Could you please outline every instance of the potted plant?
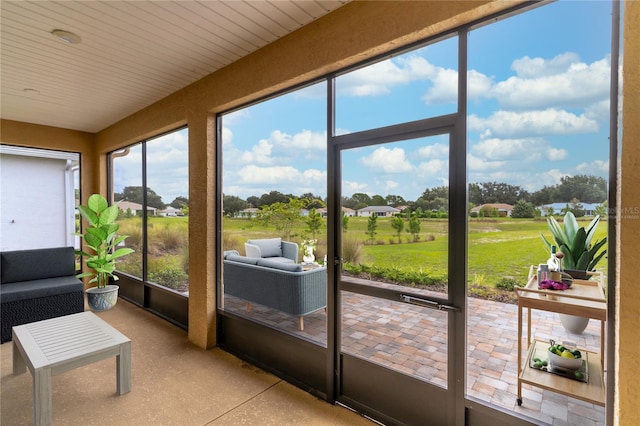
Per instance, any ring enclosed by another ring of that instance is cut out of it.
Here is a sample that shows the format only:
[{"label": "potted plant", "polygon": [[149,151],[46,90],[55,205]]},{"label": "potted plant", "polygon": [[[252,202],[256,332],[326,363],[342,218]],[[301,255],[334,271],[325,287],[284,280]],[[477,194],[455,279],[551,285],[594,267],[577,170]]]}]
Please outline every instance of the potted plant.
[{"label": "potted plant", "polygon": [[592,245],[591,243],[600,220],[600,216],[596,216],[590,223],[586,230],[584,227],[579,227],[577,220],[572,212],[567,212],[564,217],[563,226],[560,226],[553,216],[548,217],[547,221],[550,231],[552,232],[555,244],[548,241],[541,232],[541,236],[548,249],[551,250],[551,245],[556,245],[559,252],[563,253],[562,262],[563,270],[574,278],[583,279],[588,279],[588,271],[594,271],[595,267],[604,256],[607,250],[598,251],[606,244],[607,238],[600,239]]},{"label": "potted plant", "polygon": [[[563,271],[569,274],[575,279],[586,279],[590,277],[589,271],[594,271],[596,266],[606,253],[606,249],[600,251],[606,243],[606,237],[591,244],[600,219],[597,215],[590,223],[587,228],[580,227],[573,213],[568,211],[564,217],[561,227],[553,216],[547,217],[547,222],[556,244],[549,242],[541,232],[541,236],[548,249],[551,250],[551,246],[556,245],[562,254],[562,265]],[[560,314],[560,319],[565,329],[576,334],[581,334],[587,326],[589,319],[572,315]]]},{"label": "potted plant", "polygon": [[89,307],[95,311],[102,311],[110,309],[116,304],[119,287],[110,283],[119,280],[115,274],[116,268],[116,259],[132,253],[134,249],[117,246],[123,243],[127,236],[117,236],[119,225],[115,222],[119,212],[117,205],[109,206],[105,198],[99,194],[93,194],[89,198],[86,206],[80,205],[78,209],[81,215],[89,224],[84,233],[74,234],[83,238],[86,244],[93,253],[88,253],[81,250],[76,250],[76,254],[86,258],[86,265],[93,270],[76,275],[78,278],[91,277],[89,282],[97,285],[86,290]]}]

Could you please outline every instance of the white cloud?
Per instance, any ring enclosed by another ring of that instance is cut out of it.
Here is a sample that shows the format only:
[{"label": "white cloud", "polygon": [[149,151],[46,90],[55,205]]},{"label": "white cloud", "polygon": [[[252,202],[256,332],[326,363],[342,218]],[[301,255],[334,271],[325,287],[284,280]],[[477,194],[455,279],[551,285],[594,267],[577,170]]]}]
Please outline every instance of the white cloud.
[{"label": "white cloud", "polygon": [[550,161],[560,161],[566,159],[568,155],[568,151],[565,149],[560,149],[551,147],[545,151],[547,155],[546,154],[546,158]]},{"label": "white cloud", "polygon": [[475,70],[469,70],[467,73],[467,91],[469,99],[478,99],[484,97],[486,97],[490,94],[493,83],[492,79],[484,74],[479,72]]},{"label": "white cloud", "polygon": [[238,183],[253,184],[280,184],[288,182],[299,182],[301,178],[301,174],[296,168],[289,166],[283,166],[261,167],[254,165],[247,165],[239,170],[237,174]]},{"label": "white cloud", "polygon": [[429,161],[420,163],[418,167],[418,176],[423,177],[429,177],[433,178],[434,176],[448,178],[448,161],[440,159],[434,159]]},{"label": "white cloud", "polygon": [[467,166],[470,172],[480,172],[492,170],[502,169],[505,165],[505,161],[488,161],[484,158],[482,158],[470,152],[467,157]]},{"label": "white cloud", "polygon": [[223,146],[228,146],[232,144],[233,138],[233,133],[231,129],[225,126],[223,126],[222,131],[222,142]]},{"label": "white cloud", "polygon": [[430,80],[433,82],[433,86],[428,89],[426,94],[422,99],[427,103],[457,103],[458,81],[458,74],[457,70],[435,67],[435,75],[430,76]]},{"label": "white cloud", "polygon": [[565,52],[549,60],[540,57],[532,58],[528,56],[519,59],[515,59],[512,63],[511,69],[513,69],[519,77],[526,78],[536,78],[541,76],[545,76],[561,74],[571,67],[573,63],[578,63],[580,58],[576,53],[570,52]]},{"label": "white cloud", "polygon": [[577,54],[565,53],[549,60],[541,58],[533,58],[526,57],[513,61],[512,68],[519,74],[496,84],[491,91],[491,96],[496,98],[503,107],[519,109],[537,109],[551,107],[569,107],[573,106],[582,107],[587,104],[600,101],[608,98],[610,62],[607,58],[588,64],[579,61]]},{"label": "white cloud", "polygon": [[513,160],[528,162],[536,161],[545,158],[549,160],[555,161],[564,159],[568,155],[567,150],[551,147],[548,142],[540,138],[505,139],[489,138],[482,141],[472,146],[472,152],[485,161],[490,161]]},{"label": "white cloud", "polygon": [[368,156],[362,157],[361,162],[366,166],[381,173],[404,173],[411,172],[413,168],[410,162],[406,158],[404,149],[396,148],[389,149],[385,147],[380,147],[374,151]]},{"label": "white cloud", "polygon": [[444,144],[438,143],[434,143],[436,144],[426,146],[419,148],[418,153],[421,158],[449,158],[449,146]]},{"label": "white cloud", "polygon": [[385,192],[383,193],[390,194],[394,190],[400,186],[400,183],[396,181],[390,180],[386,180],[382,182],[382,188],[383,186]]},{"label": "white cloud", "polygon": [[489,118],[482,118],[473,114],[468,117],[468,129],[482,133],[488,130],[496,137],[509,137],[571,134],[597,132],[599,124],[594,120],[588,118],[584,115],[577,115],[563,110],[553,109],[518,112],[501,110],[494,112]]},{"label": "white cloud", "polygon": [[596,160],[589,163],[584,162],[577,165],[576,168],[577,171],[582,174],[588,174],[592,175],[596,172],[607,173],[609,172],[609,160],[605,161],[601,160]]},{"label": "white cloud", "polygon": [[359,182],[351,181],[342,181],[342,195],[349,197],[356,193],[365,193],[368,187],[368,184]]},{"label": "white cloud", "polygon": [[253,146],[250,151],[245,151],[241,153],[240,160],[244,163],[271,164],[272,160],[271,156],[273,145],[270,141],[263,139]]}]

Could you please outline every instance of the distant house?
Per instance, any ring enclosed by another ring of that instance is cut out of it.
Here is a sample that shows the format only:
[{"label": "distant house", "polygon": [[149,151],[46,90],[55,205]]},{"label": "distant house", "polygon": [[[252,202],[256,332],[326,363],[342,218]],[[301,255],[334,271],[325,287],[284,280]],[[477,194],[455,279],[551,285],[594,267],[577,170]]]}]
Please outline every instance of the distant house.
[{"label": "distant house", "polygon": [[[116,203],[121,211],[126,212],[130,210],[132,214],[137,215],[141,215],[144,207],[140,204],[128,201],[120,201]],[[147,212],[154,216],[158,213],[156,208],[148,206],[147,208]]]},{"label": "distant house", "polygon": [[513,211],[513,206],[508,204],[502,203],[490,203],[484,204],[479,206],[473,207],[470,212],[478,214],[483,209],[486,213],[491,211],[496,210],[498,214],[498,216],[503,217],[511,217],[512,209]]},{"label": "distant house", "polygon": [[240,218],[253,218],[257,216],[259,211],[259,208],[255,208],[251,207],[253,208],[247,208],[240,211],[235,214],[235,217]]},{"label": "distant house", "polygon": [[182,215],[182,211],[171,206],[169,206],[164,210],[159,211],[159,216],[163,216],[174,217]]},{"label": "distant house", "polygon": [[[347,217],[355,217],[356,215],[356,211],[352,209],[346,207],[342,207],[342,210]],[[328,208],[324,207],[322,208],[316,209],[316,211],[326,218],[328,214],[326,209]]]},{"label": "distant house", "polygon": [[[540,209],[542,216],[546,216],[550,208],[553,209],[553,215],[562,215],[563,211],[566,207],[572,205],[569,203],[553,203],[551,204],[545,205],[538,207]],[[595,216],[595,211],[599,204],[595,203],[580,203],[580,204],[585,212],[585,216]]]},{"label": "distant house", "polygon": [[381,217],[392,217],[396,214],[402,212],[398,209],[393,207],[387,206],[368,206],[361,209],[357,210],[357,216],[364,217],[376,216]]}]

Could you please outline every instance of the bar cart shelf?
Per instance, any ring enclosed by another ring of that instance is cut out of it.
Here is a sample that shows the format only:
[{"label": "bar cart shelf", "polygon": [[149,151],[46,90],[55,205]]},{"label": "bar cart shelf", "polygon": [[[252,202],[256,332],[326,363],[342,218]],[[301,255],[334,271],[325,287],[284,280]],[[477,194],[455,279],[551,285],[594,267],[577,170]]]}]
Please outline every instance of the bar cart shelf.
[{"label": "bar cart shelf", "polygon": [[[522,384],[524,383],[552,391],[601,406],[605,406],[604,361],[604,335],[607,307],[603,284],[603,275],[599,272],[595,272],[592,280],[584,280],[574,279],[571,287],[565,291],[538,289],[534,265],[530,270],[528,282],[525,287],[515,289],[518,299],[518,363],[517,404],[522,406]],[[591,352],[580,349],[587,359],[588,383],[582,382],[534,368],[529,360],[536,356],[546,360],[546,353],[549,342],[532,339],[531,332],[531,322],[532,310],[539,310],[579,316],[600,320],[601,324],[600,339],[600,353]],[[523,347],[523,309],[527,309],[527,333],[526,348]],[[523,360],[523,348],[528,353]]]}]

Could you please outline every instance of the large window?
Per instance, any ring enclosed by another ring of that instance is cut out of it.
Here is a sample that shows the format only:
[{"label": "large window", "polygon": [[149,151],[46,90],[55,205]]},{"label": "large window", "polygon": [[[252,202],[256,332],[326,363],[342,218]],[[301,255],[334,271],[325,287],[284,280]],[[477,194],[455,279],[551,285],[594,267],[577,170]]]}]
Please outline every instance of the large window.
[{"label": "large window", "polygon": [[[468,90],[468,147],[469,217],[468,252],[467,395],[552,423],[586,417],[583,422],[604,423],[603,407],[549,392],[537,387],[524,385],[523,406],[517,406],[514,394],[517,386],[517,308],[513,286],[524,286],[528,283],[530,265],[545,263],[550,254],[540,235],[553,239],[546,220],[552,215],[562,224],[566,212],[571,211],[585,228],[599,213],[602,217],[592,242],[607,236],[607,205],[609,162],[609,111],[611,6],[609,2],[564,2],[560,1],[479,28],[469,33]],[[600,353],[601,323],[592,319],[584,332],[577,334],[565,330],[558,314],[534,310],[531,317],[535,338],[547,341],[551,339]],[[606,255],[595,268],[607,273]]]},{"label": "large window", "polygon": [[[286,270],[260,269],[261,277],[260,288],[248,288],[253,284],[250,276],[236,271],[233,267],[239,267],[248,272],[262,265],[239,266],[224,260],[224,298],[220,300],[220,306],[225,310],[280,328],[299,333],[305,337],[322,343],[326,343],[326,270],[323,265],[326,252],[326,83],[317,83],[267,100],[221,116],[223,171],[223,250],[228,254],[233,252],[242,257],[284,257],[283,262],[299,264],[304,262],[305,246],[310,246],[317,265],[313,265],[314,270],[288,274]],[[293,287],[308,284],[313,295],[309,295],[309,304],[302,307],[304,296],[295,297],[282,306],[278,297],[284,290],[278,288],[285,274]],[[245,245],[249,240],[268,240],[277,239],[275,251],[280,250],[279,256],[263,251],[257,254]],[[285,246],[295,248],[286,254],[281,251]]]},{"label": "large window", "polygon": [[[464,33],[457,33],[329,77],[330,95],[322,82],[222,115],[222,247],[224,251],[221,310],[323,343],[334,330],[327,330],[326,313],[318,309],[304,318],[304,327],[280,305],[286,295],[260,284],[239,291],[235,284],[241,280],[236,263],[252,263],[256,256],[247,240],[279,238],[296,243],[301,250],[293,263],[303,264],[303,246],[312,240],[315,259],[322,266],[325,252],[338,252],[336,282],[326,283],[335,289],[334,321],[338,326],[334,344],[342,356],[368,363],[417,380],[426,388],[456,392],[456,398],[475,400],[553,424],[568,422],[603,423],[605,408],[597,401],[587,401],[525,384],[518,405],[518,328],[516,287],[527,284],[530,266],[545,262],[550,254],[540,234],[551,240],[547,218],[571,212],[584,227],[601,214],[594,241],[606,237],[609,158],[610,33],[610,2],[558,2],[532,5],[526,12],[487,22]],[[555,313],[532,313],[533,330],[539,339],[563,341],[583,349],[601,353],[602,328],[592,319],[583,333],[566,331]],[[328,246],[324,229],[327,198],[336,218]],[[606,274],[606,257],[595,267]],[[451,380],[464,381],[464,387],[452,386]],[[327,166],[327,146],[334,163]]]},{"label": "large window", "polygon": [[112,202],[120,206],[120,215],[118,219],[121,234],[130,236],[125,243],[135,249],[135,253],[122,259],[117,266],[119,270],[141,280],[161,286],[187,296],[189,287],[188,272],[188,136],[187,129],[181,129],[114,152],[110,154],[112,182]]}]

